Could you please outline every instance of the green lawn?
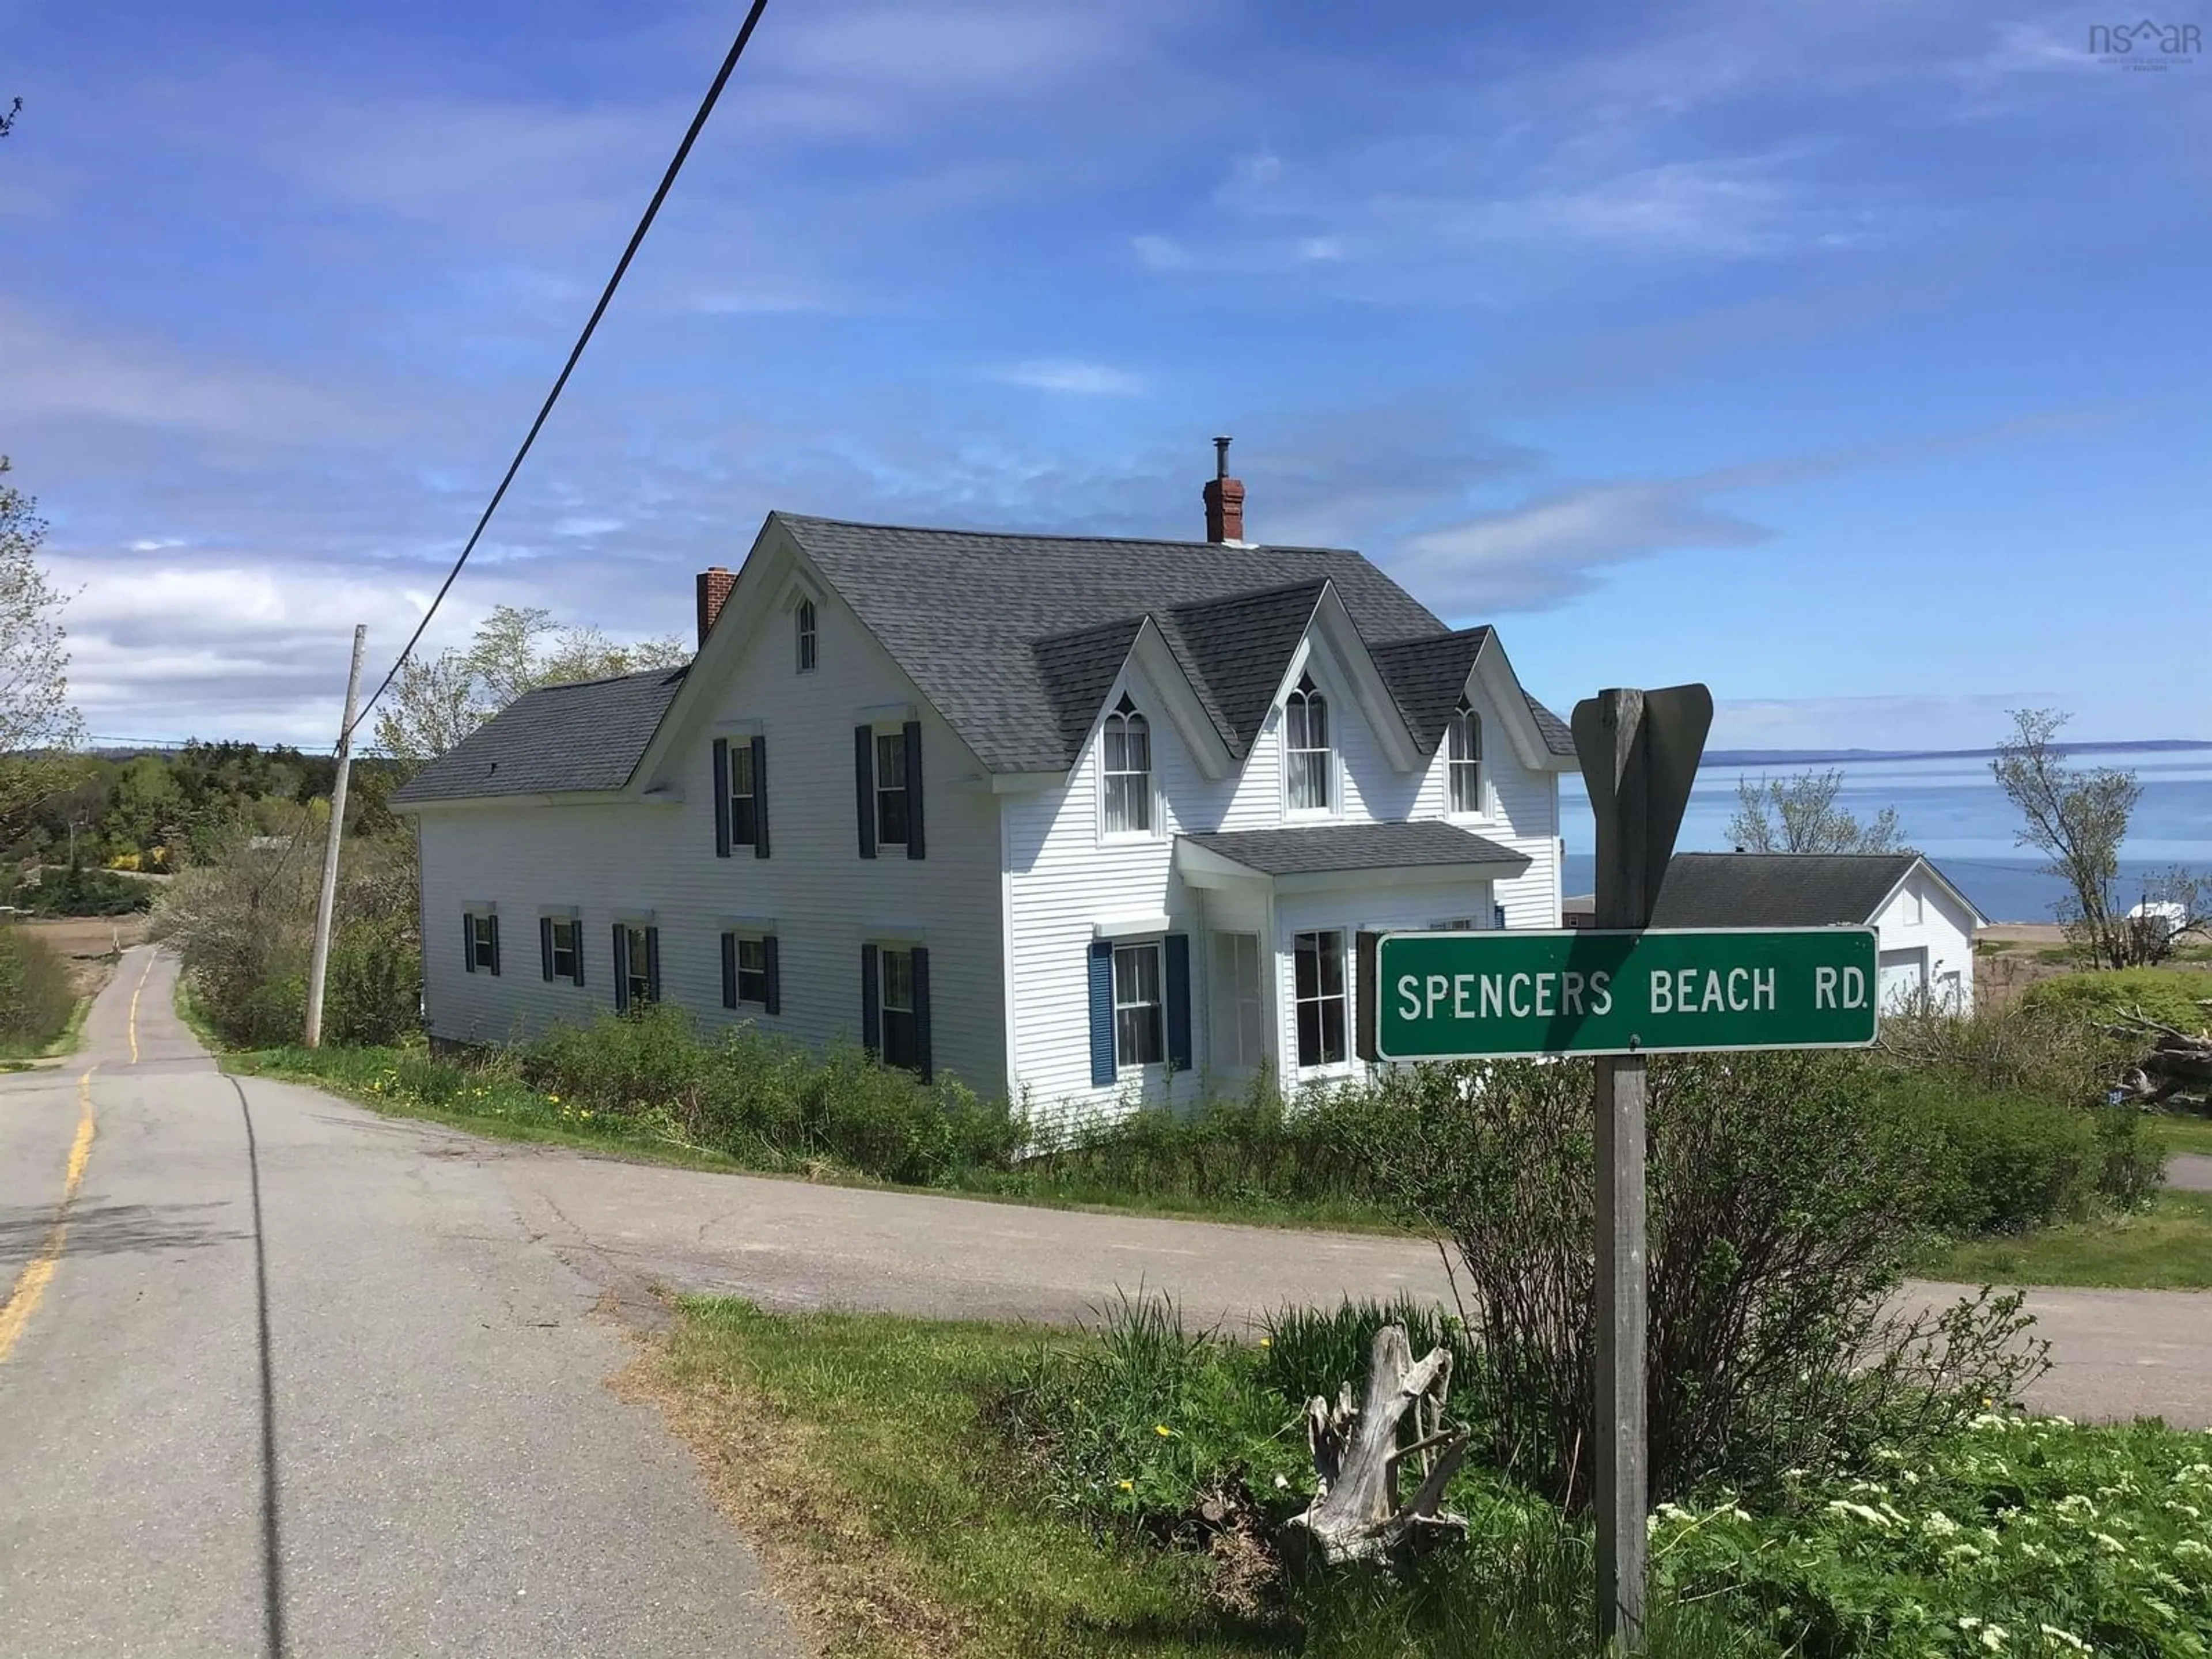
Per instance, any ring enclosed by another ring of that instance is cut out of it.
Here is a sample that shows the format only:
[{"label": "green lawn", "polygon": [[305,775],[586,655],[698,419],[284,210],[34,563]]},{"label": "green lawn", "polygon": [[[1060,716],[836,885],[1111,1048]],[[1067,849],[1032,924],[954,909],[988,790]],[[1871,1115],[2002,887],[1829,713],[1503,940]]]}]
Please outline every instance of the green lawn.
[{"label": "green lawn", "polygon": [[2168,1191],[2161,1194],[2148,1214],[2055,1227],[2018,1237],[1973,1241],[1955,1245],[1922,1270],[1928,1278],[1963,1282],[2154,1289],[2212,1289],[2212,1194]]},{"label": "green lawn", "polygon": [[676,1426],[703,1456],[715,1492],[765,1554],[776,1588],[800,1611],[830,1659],[889,1654],[1234,1655],[1256,1650],[1204,1607],[1193,1559],[1098,1540],[1087,1527],[1019,1500],[1003,1443],[981,1416],[980,1400],[1040,1342],[1080,1340],[1013,1328],[845,1314],[774,1316],[738,1300],[688,1300],[666,1348],[649,1361]]},{"label": "green lawn", "polygon": [[2168,1149],[2173,1152],[2212,1156],[2212,1117],[2171,1115],[2154,1118],[2155,1131]]},{"label": "green lawn", "polygon": [[[1290,1601],[1268,1590],[1224,1607],[1213,1554],[1174,1547],[1054,1505],[1030,1453],[1017,1449],[995,1406],[1042,1349],[1070,1356],[1097,1339],[1075,1333],[846,1313],[771,1315],[740,1300],[686,1299],[673,1331],[628,1380],[632,1391],[659,1401],[702,1460],[711,1490],[763,1556],[772,1585],[832,1659],[872,1659],[878,1655],[1088,1656],[1095,1659],[1219,1659],[1272,1654],[1325,1659],[1590,1659],[1588,1577],[1519,1556],[1490,1560],[1481,1544],[1468,1545],[1467,1600],[1409,1626],[1416,1602],[1365,1576],[1342,1575],[1303,1587]],[[1746,1659],[1773,1651],[1705,1608],[1678,1605],[1656,1592],[1651,1659]],[[1295,1436],[1294,1409],[1285,1403],[1285,1436]]]}]

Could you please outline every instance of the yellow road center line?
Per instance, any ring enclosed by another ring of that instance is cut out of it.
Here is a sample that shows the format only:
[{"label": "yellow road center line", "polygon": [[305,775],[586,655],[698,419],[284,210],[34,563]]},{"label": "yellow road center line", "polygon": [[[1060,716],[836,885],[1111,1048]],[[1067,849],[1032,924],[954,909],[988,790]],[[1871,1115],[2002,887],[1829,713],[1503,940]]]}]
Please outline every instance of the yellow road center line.
[{"label": "yellow road center line", "polygon": [[128,1030],[131,1063],[135,1065],[139,1061],[139,1048],[137,1037],[137,1014],[140,998],[151,967],[154,954],[149,951],[140,980],[134,990],[130,1007]]},{"label": "yellow road center line", "polygon": [[30,1319],[56,1271],[65,1238],[69,1208],[80,1188],[95,1132],[95,1122],[90,1086],[93,1068],[88,1068],[79,1079],[81,1115],[67,1164],[64,1191],[53,1220],[38,1254],[21,1269],[5,1304],[0,1304],[0,1363],[4,1363]]}]

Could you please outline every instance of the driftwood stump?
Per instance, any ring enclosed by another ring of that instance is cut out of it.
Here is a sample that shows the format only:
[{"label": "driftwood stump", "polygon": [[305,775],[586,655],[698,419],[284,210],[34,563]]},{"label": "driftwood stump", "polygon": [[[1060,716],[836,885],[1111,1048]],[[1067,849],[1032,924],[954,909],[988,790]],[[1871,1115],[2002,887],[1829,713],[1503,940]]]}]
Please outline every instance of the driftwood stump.
[{"label": "driftwood stump", "polygon": [[[2116,1036],[2131,1040],[2150,1039],[2151,1046],[2136,1065],[2124,1070],[2115,1093],[2121,1098],[2154,1105],[2168,1103],[2181,1096],[2203,1096],[2212,1091],[2212,1034],[2191,1034],[2144,1016],[2139,1008],[2130,1012],[2122,1024],[2106,1028]],[[2200,1004],[2212,1010],[2212,999]]]},{"label": "driftwood stump", "polygon": [[[1452,1364],[1449,1351],[1438,1346],[1416,1364],[1403,1328],[1387,1324],[1374,1336],[1364,1404],[1355,1407],[1347,1381],[1334,1404],[1316,1396],[1307,1409],[1309,1442],[1316,1476],[1317,1494],[1307,1510],[1287,1522],[1283,1542],[1290,1553],[1316,1551],[1330,1565],[1367,1560],[1399,1563],[1440,1542],[1464,1536],[1465,1519],[1438,1509],[1445,1486],[1465,1457],[1469,1432],[1462,1425],[1447,1429],[1442,1422]],[[1408,1458],[1417,1458],[1422,1478],[1410,1499],[1400,1500],[1401,1468]],[[1401,1446],[1401,1425],[1412,1413],[1414,1440]]]}]

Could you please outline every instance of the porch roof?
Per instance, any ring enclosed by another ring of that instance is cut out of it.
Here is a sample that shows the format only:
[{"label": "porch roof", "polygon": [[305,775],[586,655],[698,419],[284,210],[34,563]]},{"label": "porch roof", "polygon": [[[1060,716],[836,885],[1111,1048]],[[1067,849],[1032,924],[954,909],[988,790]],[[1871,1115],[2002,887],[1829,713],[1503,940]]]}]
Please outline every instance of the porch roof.
[{"label": "porch roof", "polygon": [[1177,837],[1178,862],[1187,879],[1208,873],[1291,882],[1325,878],[1332,886],[1364,874],[1421,871],[1436,879],[1482,879],[1520,875],[1531,863],[1529,856],[1438,819],[1398,823],[1330,823],[1244,831],[1185,834]]}]

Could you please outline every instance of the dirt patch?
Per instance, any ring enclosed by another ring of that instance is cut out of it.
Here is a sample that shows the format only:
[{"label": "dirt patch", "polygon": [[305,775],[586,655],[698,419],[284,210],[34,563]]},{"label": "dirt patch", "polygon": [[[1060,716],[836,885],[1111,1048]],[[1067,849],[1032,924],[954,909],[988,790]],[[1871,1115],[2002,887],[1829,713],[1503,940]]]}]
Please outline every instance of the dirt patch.
[{"label": "dirt patch", "polygon": [[695,1452],[713,1500],[757,1556],[771,1586],[812,1650],[828,1659],[946,1659],[969,1651],[974,1634],[967,1622],[913,1589],[894,1547],[876,1534],[824,1476],[810,1451],[817,1431],[779,1412],[769,1400],[724,1377],[683,1377],[666,1337],[633,1334],[639,1355],[607,1385],[624,1401],[656,1405],[672,1431]]},{"label": "dirt patch", "polygon": [[148,921],[143,915],[113,918],[25,919],[10,924],[27,934],[35,935],[64,959],[78,995],[95,995],[111,979],[121,951],[144,942]]}]

